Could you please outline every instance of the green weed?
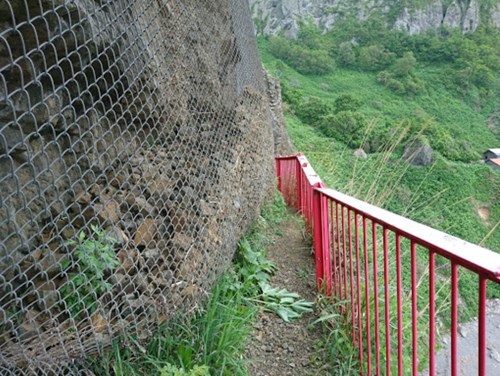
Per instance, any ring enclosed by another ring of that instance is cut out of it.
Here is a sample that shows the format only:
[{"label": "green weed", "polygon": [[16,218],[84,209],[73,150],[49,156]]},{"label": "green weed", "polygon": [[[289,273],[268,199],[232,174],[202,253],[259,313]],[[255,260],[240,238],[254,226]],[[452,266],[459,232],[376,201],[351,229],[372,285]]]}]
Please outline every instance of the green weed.
[{"label": "green weed", "polygon": [[324,367],[324,362],[328,363],[329,375],[338,376],[352,375],[358,373],[356,370],[360,368],[358,352],[353,343],[351,335],[351,323],[348,316],[339,312],[344,302],[333,303],[330,299],[323,296],[318,300],[319,318],[312,323],[311,326],[320,325],[323,335],[322,340],[316,344],[315,362],[318,368]]},{"label": "green weed", "polygon": [[96,226],[92,226],[92,233],[89,237],[83,231],[79,233],[77,240],[68,241],[68,245],[73,247],[70,254],[71,256],[65,259],[61,263],[61,267],[62,271],[67,273],[68,277],[68,281],[60,287],[59,291],[66,306],[74,318],[80,318],[86,313],[91,314],[96,310],[98,298],[103,294],[110,291],[112,286],[106,279],[108,273],[109,273],[119,264],[114,248],[116,240],[103,231]]}]

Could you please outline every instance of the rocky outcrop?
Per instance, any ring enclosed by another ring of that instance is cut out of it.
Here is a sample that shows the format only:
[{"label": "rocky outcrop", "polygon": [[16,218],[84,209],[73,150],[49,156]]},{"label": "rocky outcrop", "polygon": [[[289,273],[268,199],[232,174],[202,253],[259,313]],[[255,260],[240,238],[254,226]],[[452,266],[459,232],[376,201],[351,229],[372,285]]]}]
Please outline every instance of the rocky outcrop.
[{"label": "rocky outcrop", "polygon": [[413,34],[418,34],[432,29],[436,29],[441,26],[445,26],[451,28],[460,29],[464,32],[470,32],[476,30],[481,21],[480,14],[480,5],[478,1],[449,1],[442,0],[433,2],[422,8],[418,9],[411,9],[404,7],[394,24],[394,28]]},{"label": "rocky outcrop", "polygon": [[488,16],[486,21],[499,28],[500,24],[500,1],[490,9],[481,12],[481,0],[430,0],[425,3],[403,6],[398,9],[398,5],[388,1],[362,1],[354,3],[337,0],[250,0],[254,20],[258,32],[265,34],[276,34],[282,32],[288,37],[296,38],[298,30],[298,21],[303,20],[312,20],[318,25],[327,29],[334,28],[339,17],[350,14],[361,20],[368,18],[372,14],[381,14],[385,16],[389,27],[393,27],[411,34],[416,34],[443,26],[461,29],[465,32],[474,31],[480,23],[485,21],[481,19],[481,13]]},{"label": "rocky outcrop", "polygon": [[420,167],[428,165],[433,162],[433,150],[425,138],[421,137],[416,139],[412,141],[405,147],[403,155],[403,159],[413,166]]},{"label": "rocky outcrop", "polygon": [[[55,374],[67,374],[59,367],[107,345],[119,333],[145,338],[160,323],[172,317],[177,310],[188,307],[205,296],[215,278],[228,266],[238,241],[259,212],[259,207],[273,189],[273,127],[265,78],[258,59],[249,11],[240,1],[142,1],[45,0],[30,2],[14,0],[0,3],[0,245],[0,368],[5,370],[51,368]],[[106,247],[109,267],[98,274],[93,267],[84,271],[79,261],[87,244]],[[72,308],[68,302],[78,299],[78,289],[69,297],[68,286],[81,284],[81,278],[101,285]],[[91,243],[82,243],[81,233]]]},{"label": "rocky outcrop", "polygon": [[270,106],[272,118],[274,142],[274,151],[275,155],[291,155],[294,151],[294,147],[286,129],[282,106],[281,87],[279,79],[275,79],[268,74],[266,75],[268,88],[268,95],[270,99]]}]

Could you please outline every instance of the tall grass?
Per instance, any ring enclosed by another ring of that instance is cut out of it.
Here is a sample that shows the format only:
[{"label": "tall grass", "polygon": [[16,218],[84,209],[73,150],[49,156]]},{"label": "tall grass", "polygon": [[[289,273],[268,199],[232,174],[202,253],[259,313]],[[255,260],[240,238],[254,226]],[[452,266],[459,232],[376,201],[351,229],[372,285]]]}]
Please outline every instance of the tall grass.
[{"label": "tall grass", "polygon": [[171,375],[194,375],[201,371],[201,375],[247,375],[245,363],[240,356],[244,348],[245,338],[251,330],[250,324],[257,311],[255,306],[247,304],[239,293],[231,289],[232,278],[224,275],[213,289],[205,308],[192,313],[179,313],[173,320],[162,326],[148,343],[144,345],[139,341],[130,337],[116,342],[111,350],[103,357],[95,361],[90,367],[96,375]]}]

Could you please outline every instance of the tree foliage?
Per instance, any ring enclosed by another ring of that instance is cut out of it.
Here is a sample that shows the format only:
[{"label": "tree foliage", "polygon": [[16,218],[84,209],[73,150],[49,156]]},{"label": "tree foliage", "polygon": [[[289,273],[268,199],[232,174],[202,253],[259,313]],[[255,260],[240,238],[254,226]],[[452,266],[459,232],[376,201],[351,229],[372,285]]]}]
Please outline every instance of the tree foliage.
[{"label": "tree foliage", "polygon": [[334,138],[346,144],[352,148],[356,148],[360,147],[363,139],[363,135],[366,129],[367,123],[365,117],[358,112],[352,111],[342,111],[335,114],[330,114],[321,118],[318,123],[318,128],[325,136]]},{"label": "tree foliage", "polygon": [[313,75],[320,75],[330,73],[335,69],[335,61],[326,51],[313,49],[296,41],[289,40],[283,37],[274,36],[269,39],[269,48],[271,53],[276,57],[281,59],[301,73]]}]

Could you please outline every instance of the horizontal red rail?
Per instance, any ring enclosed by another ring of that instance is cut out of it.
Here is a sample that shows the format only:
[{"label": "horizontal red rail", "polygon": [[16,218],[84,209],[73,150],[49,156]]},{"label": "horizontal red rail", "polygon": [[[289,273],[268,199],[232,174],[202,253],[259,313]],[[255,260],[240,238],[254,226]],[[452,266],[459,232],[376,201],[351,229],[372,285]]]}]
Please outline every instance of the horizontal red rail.
[{"label": "horizontal red rail", "polygon": [[313,236],[318,287],[341,302],[340,311],[349,317],[354,345],[358,349],[361,374],[407,374],[418,375],[425,367],[430,375],[434,375],[437,370],[435,353],[438,334],[437,321],[446,322],[450,332],[450,363],[444,366],[453,375],[458,375],[460,365],[457,332],[459,317],[459,280],[462,273],[474,273],[478,279],[477,315],[478,319],[478,344],[474,371],[480,375],[486,375],[486,303],[487,279],[500,285],[500,255],[491,251],[326,187],[302,153],[294,156],[276,158],[279,189],[288,204],[296,207],[304,216],[309,230]]}]

